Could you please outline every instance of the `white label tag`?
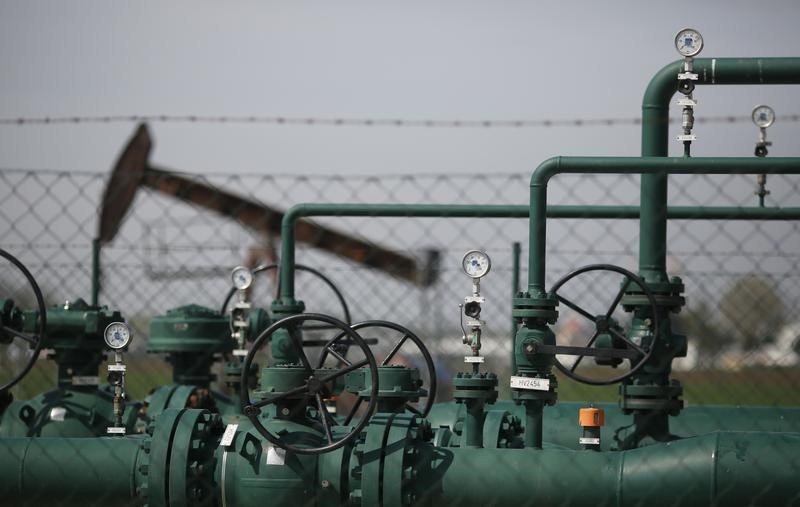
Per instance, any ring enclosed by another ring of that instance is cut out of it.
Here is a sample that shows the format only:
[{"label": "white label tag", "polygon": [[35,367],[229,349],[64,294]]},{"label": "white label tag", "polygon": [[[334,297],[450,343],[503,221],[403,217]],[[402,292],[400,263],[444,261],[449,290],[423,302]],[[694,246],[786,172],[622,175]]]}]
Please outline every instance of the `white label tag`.
[{"label": "white label tag", "polygon": [[269,447],[267,452],[266,465],[284,465],[285,459],[285,454],[287,452],[283,449],[273,447]]},{"label": "white label tag", "polygon": [[116,434],[123,435],[127,432],[126,431],[124,427],[108,427],[107,429],[107,433],[110,434]]},{"label": "white label tag", "polygon": [[108,367],[108,371],[114,371],[125,372],[126,370],[126,365],[122,364],[109,364]]},{"label": "white label tag", "polygon": [[546,391],[550,391],[549,379],[539,378],[524,377],[512,376],[510,379],[510,388]]},{"label": "white label tag", "polygon": [[586,445],[600,445],[600,438],[599,438],[580,437],[582,438],[579,438],[579,444]]},{"label": "white label tag", "polygon": [[54,407],[50,409],[49,417],[51,421],[63,422],[66,417],[67,411],[65,407]]},{"label": "white label tag", "polygon": [[95,376],[72,376],[71,381],[72,385],[77,386],[94,386],[99,385],[99,377]]},{"label": "white label tag", "polygon": [[248,351],[247,349],[234,349],[232,352],[233,355],[243,357],[247,355]]},{"label": "white label tag", "polygon": [[219,445],[223,447],[228,447],[232,445],[236,432],[238,428],[238,424],[228,424],[224,432]]},{"label": "white label tag", "polygon": [[484,363],[484,357],[482,356],[465,356],[464,358],[464,362],[467,363]]}]

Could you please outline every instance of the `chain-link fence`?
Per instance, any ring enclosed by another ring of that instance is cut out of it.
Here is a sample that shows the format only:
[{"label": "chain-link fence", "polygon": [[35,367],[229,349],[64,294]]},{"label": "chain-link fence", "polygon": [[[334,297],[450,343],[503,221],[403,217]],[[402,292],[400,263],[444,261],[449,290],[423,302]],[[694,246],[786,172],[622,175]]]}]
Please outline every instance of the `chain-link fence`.
[{"label": "chain-link fence", "polygon": [[[464,297],[472,295],[473,283],[461,270],[462,255],[471,248],[485,250],[492,258],[492,270],[481,280],[484,371],[497,373],[500,399],[481,424],[487,450],[464,449],[475,436],[456,404],[438,404],[429,416],[435,433],[406,413],[375,417],[348,459],[332,466],[334,475],[365,479],[344,481],[331,504],[363,497],[362,506],[379,504],[369,487],[403,491],[405,505],[424,501],[425,495],[458,498],[459,505],[529,504],[529,493],[564,505],[592,503],[595,495],[641,505],[658,495],[658,505],[693,505],[721,497],[748,503],[753,497],[786,500],[796,482],[795,435],[773,431],[795,431],[799,373],[800,321],[795,320],[800,299],[800,229],[794,220],[670,220],[668,232],[668,272],[683,279],[687,303],[673,319],[673,329],[688,335],[687,355],[674,361],[672,377],[683,382],[686,408],[669,421],[672,434],[699,437],[649,446],[626,453],[577,451],[576,409],[588,402],[608,409],[603,449],[623,449],[653,443],[638,429],[658,427],[603,403],[618,399],[617,385],[591,386],[558,375],[558,405],[544,408],[544,450],[527,453],[501,447],[521,447],[527,408],[509,403],[513,293],[527,284],[529,174],[384,175],[379,177],[302,175],[176,174],[149,169],[131,179],[112,181],[102,174],[0,169],[0,247],[18,257],[32,272],[50,305],[75,305],[78,298],[90,300],[96,286],[99,303],[121,311],[134,330],[134,343],[126,356],[128,397],[166,408],[175,390],[152,390],[173,381],[173,369],[188,365],[146,351],[152,318],[177,307],[194,303],[218,311],[231,289],[231,268],[280,262],[280,213],[297,203],[427,203],[517,205],[518,216],[494,218],[339,216],[314,216],[315,226],[298,235],[296,261],[325,275],[341,294],[310,271],[297,271],[295,293],[308,310],[357,321],[379,319],[397,322],[417,334],[432,352],[439,402],[453,398],[453,380],[471,351],[462,341]],[[110,401],[111,391],[53,391],[57,377],[52,354],[44,354],[12,392],[19,401],[50,391],[30,408],[0,398],[1,432],[46,432],[55,423],[54,436],[105,434],[107,423],[91,408]],[[547,286],[586,264],[613,264],[636,272],[639,230],[636,216],[624,218],[550,218],[547,224]],[[635,323],[615,299],[625,278],[611,271],[591,271],[575,277],[558,289],[565,302],[554,328],[559,345],[585,345],[593,334],[588,317],[608,315],[623,335]],[[194,450],[192,494],[206,502],[216,495],[210,457],[216,440],[193,439],[209,419],[186,425],[197,411],[176,411],[156,420],[149,474],[122,478],[124,483],[177,484],[183,476],[158,472],[164,445]],[[84,474],[99,477],[126,465],[118,448],[128,440],[83,439],[86,444],[63,453],[48,443],[29,452],[40,474],[53,474],[25,500],[49,491],[63,498],[82,498],[85,482],[62,463],[92,456]],[[549,205],[639,206],[639,177],[559,175],[550,182]],[[670,178],[670,206],[758,206],[754,176],[682,176]],[[260,496],[272,490],[242,477],[252,464],[284,465],[282,453],[264,446],[265,457],[236,468],[235,480],[225,480],[225,460],[247,462],[246,439],[222,454],[221,498],[229,498],[234,484],[258,484]],[[13,298],[21,308],[34,308],[32,291],[19,271],[6,261],[0,269],[1,298]],[[615,361],[558,356],[565,369],[596,379],[624,373],[626,367],[610,368]],[[797,177],[769,176],[767,207],[797,207]],[[6,382],[30,356],[26,342],[9,338],[4,330],[0,368]],[[255,305],[269,310],[277,289],[275,270],[259,275],[249,297]],[[434,438],[433,454],[403,463],[391,476],[393,452],[409,457],[420,438]],[[390,356],[399,335],[371,330],[376,358]],[[420,366],[425,386],[431,384],[422,354],[411,347],[394,356],[394,363]],[[366,447],[382,440],[387,470],[372,476]],[[292,502],[314,505],[314,488],[330,489],[331,482],[321,476]],[[219,361],[211,393],[229,393]],[[207,391],[192,390],[185,403],[202,408]],[[303,408],[323,422],[316,428],[324,435],[327,408]],[[148,418],[147,406],[133,403],[134,417],[137,425]],[[2,438],[5,454],[16,456],[18,439]],[[330,338],[330,330],[305,331],[304,339]],[[154,495],[154,486],[137,487],[136,496]],[[418,470],[430,457],[441,470]],[[530,491],[523,488],[532,474],[541,479]],[[477,479],[466,480],[457,467],[468,467]],[[567,470],[581,477],[566,487]],[[75,364],[87,357],[61,356]],[[402,433],[402,444],[386,442]],[[403,423],[415,431],[397,433]],[[754,431],[710,433],[720,429]]]},{"label": "chain-link fence", "polygon": [[[676,377],[683,379],[689,404],[719,403],[773,405],[797,405],[800,397],[792,387],[798,379],[800,322],[795,317],[800,300],[800,230],[794,221],[672,220],[669,225],[668,271],[684,279],[687,304],[675,318],[675,327],[689,335],[688,356],[675,361]],[[296,261],[328,275],[342,293],[354,321],[384,319],[401,323],[421,335],[438,361],[440,382],[447,384],[469,350],[461,341],[459,302],[472,291],[469,279],[461,273],[460,258],[470,248],[484,249],[492,256],[493,268],[480,287],[486,299],[481,318],[487,322],[482,340],[487,369],[508,377],[512,324],[510,317],[515,243],[521,243],[520,285],[526,285],[528,222],[526,218],[474,218],[353,217],[315,217],[315,223],[412,260],[419,268],[431,271],[432,284],[413,283],[385,269],[376,269],[298,241]],[[152,184],[139,187],[113,241],[103,246],[100,257],[100,303],[119,310],[133,325],[136,337],[135,353],[143,355],[151,317],[190,303],[218,309],[230,287],[229,272],[234,265],[276,262],[281,236],[268,228],[257,230],[194,199],[187,187],[168,189]],[[100,203],[108,178],[98,173],[0,170],[0,245],[25,263],[39,282],[49,306],[78,298],[90,299],[92,284],[92,241],[98,236]],[[185,185],[215,189],[281,211],[296,203],[395,203],[528,204],[528,174],[457,174],[364,176],[183,174]],[[639,221],[631,219],[550,219],[547,226],[547,284],[588,263],[611,263],[636,271]],[[678,176],[670,178],[670,206],[757,206],[755,176]],[[562,175],[551,181],[548,204],[639,205],[639,177]],[[302,270],[297,275],[296,295],[309,310],[342,317],[340,305],[330,288]],[[618,279],[588,275],[572,282],[576,301],[588,308],[613,299]],[[789,207],[798,204],[796,177],[769,176],[767,206]],[[149,358],[130,374],[141,378],[139,395],[169,378],[167,365]],[[586,330],[580,316],[563,307],[557,330],[563,342],[577,344]],[[560,389],[564,399],[614,400],[615,389],[586,388],[565,380]],[[21,393],[34,394],[52,380],[50,371],[38,367],[20,387]],[[274,278],[267,276],[257,282],[253,302],[267,309],[275,293]],[[12,296],[24,299],[25,288],[11,287]],[[4,279],[15,276],[4,266]]]}]

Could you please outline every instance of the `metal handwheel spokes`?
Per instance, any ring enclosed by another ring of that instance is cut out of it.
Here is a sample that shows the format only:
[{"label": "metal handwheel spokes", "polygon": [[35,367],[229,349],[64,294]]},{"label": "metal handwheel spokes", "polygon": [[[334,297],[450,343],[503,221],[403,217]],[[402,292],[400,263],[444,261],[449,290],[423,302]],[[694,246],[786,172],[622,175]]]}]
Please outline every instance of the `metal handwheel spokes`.
[{"label": "metal handwheel spokes", "polygon": [[[425,402],[416,404],[406,403],[405,408],[419,416],[426,417],[434,404],[437,388],[437,380],[434,362],[430,353],[422,340],[414,333],[404,326],[390,321],[380,320],[370,320],[354,324],[350,327],[363,336],[369,336],[365,331],[376,329],[383,329],[399,333],[399,337],[383,360],[381,361],[380,366],[396,364],[404,354],[399,354],[406,344],[412,343],[422,356],[426,367],[428,380],[427,385],[423,384],[428,393]],[[351,364],[336,348],[333,343],[329,343],[322,351],[318,364],[320,368],[324,365],[328,355],[335,357],[340,363]],[[363,397],[359,397],[346,418],[344,424],[349,424],[356,412],[363,402]],[[337,338],[341,338],[344,334],[340,334]],[[369,343],[371,338],[366,338]]]},{"label": "metal handwheel spokes", "polygon": [[[330,278],[329,278],[321,272],[311,267],[300,264],[295,264],[295,270],[308,272],[318,278],[330,288],[340,305],[342,310],[342,318],[349,326],[351,323],[351,318],[348,306],[342,293]],[[252,275],[273,271],[279,269],[279,264],[271,264],[267,265],[262,265],[257,267],[252,270]],[[222,304],[220,312],[224,315],[231,300],[237,289],[232,286]],[[304,326],[304,330],[325,330],[335,328],[329,325],[320,325],[316,326]],[[276,285],[275,299],[280,291],[280,286]]]},{"label": "metal handwheel spokes", "polygon": [[[368,367],[372,385],[370,393],[369,408],[370,414],[377,403],[378,385],[378,367],[371,351],[360,335],[345,323],[335,318],[321,314],[298,314],[283,319],[271,325],[256,339],[244,360],[242,381],[240,392],[242,412],[250,419],[257,431],[273,444],[288,451],[300,454],[317,454],[331,451],[342,447],[358,435],[369,422],[369,416],[363,417],[357,424],[334,435],[333,427],[337,424],[328,412],[323,400],[330,395],[329,385],[351,372],[364,367]],[[277,330],[285,327],[289,332],[301,363],[303,384],[257,401],[251,401],[246,375],[250,368],[256,352]],[[273,404],[279,405],[290,400],[297,400],[315,407],[325,441],[322,445],[299,447],[272,433],[263,425],[259,417],[260,409]],[[359,347],[365,356],[362,360],[349,362],[335,371],[313,369],[303,349],[296,331],[307,321],[320,322],[341,332],[328,343],[327,347],[331,347],[341,340],[345,340]]]},{"label": "metal handwheel spokes", "polygon": [[[645,364],[652,354],[658,339],[658,314],[656,299],[645,282],[637,275],[623,268],[607,264],[595,264],[580,268],[570,273],[555,283],[551,289],[560,303],[590,322],[591,333],[583,346],[537,346],[538,352],[578,356],[569,368],[555,356],[555,366],[567,376],[581,382],[596,385],[605,385],[622,381],[636,372]],[[594,271],[609,271],[622,275],[623,280],[618,291],[604,312],[596,314],[590,312],[566,296],[562,289],[569,281],[582,274]],[[650,338],[637,343],[631,339],[628,331],[615,320],[613,316],[626,292],[636,292],[645,295],[649,309],[649,316],[646,322],[646,333]],[[614,367],[626,359],[631,363],[629,369],[621,374],[608,377],[587,376],[576,371],[586,356],[594,356],[598,362],[602,361]],[[606,340],[605,346],[597,347],[600,336]]]},{"label": "metal handwheel spokes", "polygon": [[43,345],[46,328],[46,310],[40,288],[27,268],[15,257],[4,250],[0,249],[0,256],[7,260],[22,273],[33,291],[36,301],[38,312],[34,333],[27,333],[15,328],[19,324],[12,313],[17,312],[11,300],[5,300],[5,305],[0,310],[0,343],[12,343],[17,340],[26,343],[32,352],[24,366],[11,379],[0,384],[0,392],[8,390],[21,380],[35,364]]}]

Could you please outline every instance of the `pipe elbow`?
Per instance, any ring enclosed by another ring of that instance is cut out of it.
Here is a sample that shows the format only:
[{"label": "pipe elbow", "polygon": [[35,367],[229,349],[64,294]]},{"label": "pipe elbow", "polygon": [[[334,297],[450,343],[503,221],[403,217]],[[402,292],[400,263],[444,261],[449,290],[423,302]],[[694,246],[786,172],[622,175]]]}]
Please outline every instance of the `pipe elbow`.
[{"label": "pipe elbow", "polygon": [[669,107],[669,101],[677,90],[677,75],[682,70],[683,60],[676,60],[662,67],[651,79],[645,91],[642,104],[642,109],[657,109]]},{"label": "pipe elbow", "polygon": [[302,217],[306,215],[307,208],[307,204],[295,204],[285,211],[282,220],[282,228],[288,228],[293,229],[296,222]]},{"label": "pipe elbow", "polygon": [[556,156],[545,160],[539,164],[532,174],[530,182],[530,187],[535,187],[546,186],[550,178],[559,173],[561,166],[561,156]]}]

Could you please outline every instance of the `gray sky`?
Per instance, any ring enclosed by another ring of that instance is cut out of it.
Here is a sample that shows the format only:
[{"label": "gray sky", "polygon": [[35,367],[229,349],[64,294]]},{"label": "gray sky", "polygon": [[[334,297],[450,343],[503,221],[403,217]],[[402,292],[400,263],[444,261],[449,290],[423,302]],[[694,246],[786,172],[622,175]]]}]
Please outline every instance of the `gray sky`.
[{"label": "gray sky", "polygon": [[[495,1],[421,2],[209,2],[5,1],[0,4],[0,117],[127,114],[246,115],[426,119],[516,119],[631,118],[639,116],[642,93],[654,72],[677,58],[672,39],[680,28],[691,25],[705,35],[704,57],[797,56],[800,51],[800,1],[727,1],[683,2],[618,1],[500,2]],[[527,172],[551,155],[638,155],[640,134],[637,126],[526,128],[428,128],[289,126],[156,123],[151,126],[156,142],[153,163],[191,172],[312,173]],[[0,126],[0,167],[107,171],[134,127],[133,123],[45,126]],[[700,87],[695,95],[699,102],[696,116],[747,115],[756,103],[770,103],[780,115],[800,112],[798,93],[792,87]],[[751,123],[697,125],[693,155],[751,155],[757,133]],[[795,156],[798,123],[778,123],[770,129],[771,155]]]}]

